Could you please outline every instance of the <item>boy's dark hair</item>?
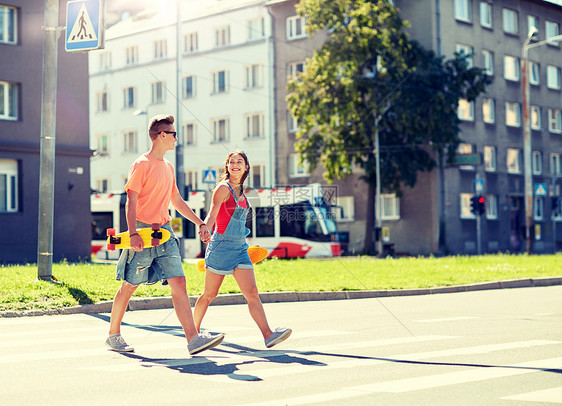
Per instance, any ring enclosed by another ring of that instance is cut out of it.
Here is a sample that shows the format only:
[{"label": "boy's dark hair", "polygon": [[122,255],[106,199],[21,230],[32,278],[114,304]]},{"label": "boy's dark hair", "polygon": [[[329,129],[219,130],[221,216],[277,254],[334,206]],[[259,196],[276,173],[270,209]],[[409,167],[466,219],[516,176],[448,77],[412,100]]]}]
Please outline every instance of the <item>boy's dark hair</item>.
[{"label": "boy's dark hair", "polygon": [[148,129],[150,137],[153,141],[162,130],[163,132],[163,128],[168,125],[173,125],[175,120],[173,115],[166,115],[162,114],[153,116],[150,121]]}]

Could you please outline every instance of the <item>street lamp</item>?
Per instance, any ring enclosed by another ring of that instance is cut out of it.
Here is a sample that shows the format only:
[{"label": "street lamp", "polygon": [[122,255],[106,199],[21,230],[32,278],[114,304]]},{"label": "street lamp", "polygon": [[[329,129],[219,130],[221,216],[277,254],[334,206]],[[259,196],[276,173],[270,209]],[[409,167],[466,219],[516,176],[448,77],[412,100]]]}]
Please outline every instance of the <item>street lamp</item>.
[{"label": "street lamp", "polygon": [[522,70],[523,78],[522,82],[523,104],[524,140],[523,150],[524,152],[524,168],[525,190],[525,207],[526,229],[526,252],[531,254],[531,230],[533,218],[533,198],[532,181],[531,164],[532,160],[530,119],[529,114],[530,106],[529,102],[530,96],[530,88],[528,78],[529,73],[528,60],[528,50],[545,44],[555,42],[562,39],[562,35],[553,36],[545,40],[530,44],[533,36],[538,33],[537,27],[531,27],[527,37],[522,47]]}]

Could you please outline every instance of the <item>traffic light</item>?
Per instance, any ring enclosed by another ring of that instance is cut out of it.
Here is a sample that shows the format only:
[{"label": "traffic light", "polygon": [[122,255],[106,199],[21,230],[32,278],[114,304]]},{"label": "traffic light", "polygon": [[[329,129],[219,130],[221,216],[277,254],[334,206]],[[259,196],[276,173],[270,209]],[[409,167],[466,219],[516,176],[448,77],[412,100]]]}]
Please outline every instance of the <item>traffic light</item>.
[{"label": "traffic light", "polygon": [[479,212],[479,196],[472,196],[471,199],[471,213],[475,215],[477,215]]},{"label": "traffic light", "polygon": [[485,213],[486,208],[485,197],[486,196],[478,196],[478,212],[480,215]]}]

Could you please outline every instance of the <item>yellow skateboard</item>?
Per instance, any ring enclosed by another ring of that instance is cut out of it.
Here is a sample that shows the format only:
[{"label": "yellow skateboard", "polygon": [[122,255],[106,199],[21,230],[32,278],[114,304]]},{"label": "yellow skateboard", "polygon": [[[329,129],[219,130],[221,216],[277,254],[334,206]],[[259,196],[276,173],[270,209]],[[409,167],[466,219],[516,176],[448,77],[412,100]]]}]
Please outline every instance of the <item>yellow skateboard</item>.
[{"label": "yellow skateboard", "polygon": [[[268,250],[265,248],[257,246],[253,246],[248,248],[248,253],[252,264],[256,264],[260,262],[268,256]],[[205,261],[206,260],[202,259],[197,262],[197,269],[201,272],[205,272]]]},{"label": "yellow skateboard", "polygon": [[[160,227],[159,223],[154,223],[151,228],[147,228],[137,229],[136,231],[142,239],[144,244],[143,248],[158,246],[168,241],[171,235],[169,231]],[[108,229],[107,232],[108,237],[107,240],[107,250],[112,251],[116,249],[130,249],[130,242],[129,231],[116,234],[114,229]]]}]

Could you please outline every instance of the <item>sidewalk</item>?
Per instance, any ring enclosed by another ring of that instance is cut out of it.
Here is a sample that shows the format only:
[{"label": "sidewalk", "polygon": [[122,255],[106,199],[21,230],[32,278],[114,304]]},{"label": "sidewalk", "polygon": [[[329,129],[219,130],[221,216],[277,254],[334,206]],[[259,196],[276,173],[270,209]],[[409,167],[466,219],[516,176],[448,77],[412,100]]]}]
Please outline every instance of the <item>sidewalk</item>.
[{"label": "sidewalk", "polygon": [[[281,292],[261,293],[260,297],[263,303],[308,301],[353,299],[382,297],[422,295],[465,292],[484,290],[550,286],[557,285],[562,285],[562,276],[557,277],[529,278],[492,282],[486,282],[474,284],[420,289],[394,290],[364,291],[343,291],[329,292],[325,291],[313,292]],[[100,303],[48,310],[10,311],[0,312],[0,318],[87,313],[111,313],[112,301],[105,301]],[[157,297],[153,298],[134,298],[130,300],[128,310],[143,310],[169,308],[173,307],[171,297]],[[218,296],[211,305],[222,305],[245,304],[245,298],[240,294],[226,294]],[[190,297],[191,304],[193,308],[197,297]]]}]

